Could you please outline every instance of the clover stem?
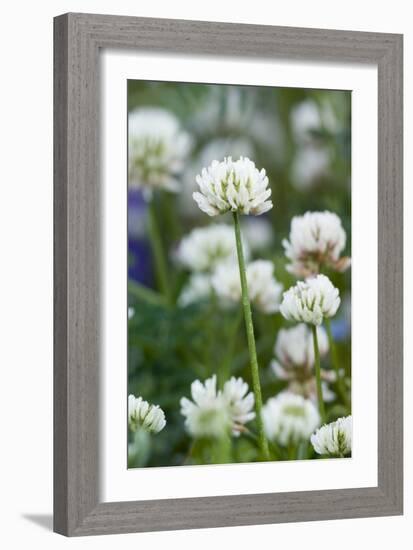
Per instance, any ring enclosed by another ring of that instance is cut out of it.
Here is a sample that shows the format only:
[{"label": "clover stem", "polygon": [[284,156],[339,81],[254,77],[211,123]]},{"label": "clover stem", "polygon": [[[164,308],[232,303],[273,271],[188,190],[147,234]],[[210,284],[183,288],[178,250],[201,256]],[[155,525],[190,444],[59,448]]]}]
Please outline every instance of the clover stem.
[{"label": "clover stem", "polygon": [[242,310],[238,311],[240,312],[235,313],[233,318],[232,323],[229,324],[229,328],[227,336],[227,341],[228,343],[227,348],[220,366],[219,373],[220,387],[223,387],[224,383],[231,377],[231,363],[233,360],[234,351],[236,343],[240,325],[242,320]]},{"label": "clover stem", "polygon": [[253,392],[255,397],[255,406],[259,445],[264,460],[270,460],[269,449],[267,440],[265,436],[262,415],[262,395],[260,381],[253,322],[252,317],[251,306],[248,294],[248,288],[245,263],[243,250],[239,216],[238,212],[234,212],[233,214],[236,242],[238,260],[240,275],[242,297],[242,301],[249,353]]},{"label": "clover stem", "polygon": [[315,370],[317,393],[318,407],[322,423],[324,424],[326,422],[326,418],[324,405],[322,392],[321,375],[320,357],[319,350],[317,332],[317,325],[311,325],[313,337],[314,354],[315,362]]}]

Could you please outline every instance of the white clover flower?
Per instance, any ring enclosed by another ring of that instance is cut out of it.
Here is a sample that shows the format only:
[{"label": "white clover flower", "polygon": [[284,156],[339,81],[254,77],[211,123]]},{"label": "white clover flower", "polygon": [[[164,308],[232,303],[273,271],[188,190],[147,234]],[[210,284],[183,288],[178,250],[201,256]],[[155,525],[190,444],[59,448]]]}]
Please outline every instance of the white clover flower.
[{"label": "white clover flower", "polygon": [[306,277],[319,273],[321,265],[340,272],[345,271],[350,265],[350,257],[339,257],[346,244],[346,234],[342,226],[340,218],[334,213],[326,211],[324,212],[307,212],[302,216],[296,216],[292,218],[289,240],[284,239],[282,243],[287,257],[292,262],[287,267],[288,271],[299,277]]},{"label": "white clover flower", "polygon": [[[246,273],[249,298],[252,304],[259,310],[268,314],[277,312],[279,308],[283,286],[274,278],[274,267],[271,261],[263,260],[257,260],[248,264],[246,268]],[[224,305],[230,306],[241,301],[242,292],[238,265],[234,264],[219,264],[212,276],[212,285],[215,292]]]},{"label": "white clover flower", "polygon": [[216,385],[216,376],[214,375],[202,384],[199,380],[195,380],[191,385],[191,394],[193,401],[191,401],[185,397],[181,398],[180,402],[181,408],[181,413],[185,418],[185,425],[189,433],[195,437],[224,437],[231,429],[231,419],[227,404],[221,392],[217,392]]},{"label": "white clover flower", "polygon": [[242,228],[243,242],[245,241],[253,252],[258,252],[268,248],[274,243],[274,230],[269,220],[265,219],[265,217],[256,217],[252,218],[248,217],[242,222]]},{"label": "white clover flower", "polygon": [[[289,329],[281,329],[278,333],[274,350],[277,360],[271,360],[271,368],[278,379],[289,382],[288,391],[301,395],[316,402],[317,398],[316,384],[313,367],[314,367],[314,351],[312,333],[306,324],[299,324]],[[321,369],[322,388],[324,401],[331,401],[335,398],[335,394],[328,388],[327,383],[336,381],[336,375],[334,371]],[[317,327],[318,342],[320,355],[322,358],[328,352],[329,348],[328,339],[325,330],[321,327]]]},{"label": "white clover flower", "polygon": [[254,162],[247,158],[241,157],[237,161],[233,161],[231,157],[227,157],[221,162],[214,160],[208,168],[203,168],[202,173],[195,178],[201,192],[193,192],[193,197],[201,210],[210,216],[214,216],[231,211],[246,214],[260,215],[272,208],[272,203],[269,199],[272,190],[268,188],[268,178],[264,169],[260,171],[256,168]]},{"label": "white clover flower", "polygon": [[263,408],[262,413],[265,434],[269,440],[276,441],[284,447],[291,443],[295,444],[302,440],[308,440],[320,422],[320,417],[317,409],[313,402],[298,395],[287,392],[282,392],[275,397],[269,399]]},{"label": "white clover flower", "polygon": [[216,376],[214,375],[203,384],[198,380],[194,381],[191,386],[192,401],[184,397],[181,400],[181,412],[185,419],[185,424],[188,431],[193,437],[221,437],[232,431],[233,435],[238,436],[243,430],[244,425],[256,416],[252,410],[254,406],[254,397],[252,392],[248,393],[248,385],[240,378],[236,379],[233,377],[224,384],[223,391],[216,391]]},{"label": "white clover flower", "polygon": [[141,108],[130,113],[128,119],[129,144],[128,148],[129,162],[129,183],[131,187],[140,188],[148,200],[152,196],[152,192],[156,189],[163,189],[174,192],[180,191],[180,184],[176,178],[182,171],[191,146],[191,139],[188,133],[182,130],[178,120],[172,112],[159,108]]},{"label": "white clover flower", "polygon": [[128,398],[128,420],[129,426],[132,431],[136,431],[139,427],[148,432],[157,433],[161,431],[166,425],[165,415],[162,409],[157,405],[152,405],[142,399],[142,397],[136,397],[131,394]]},{"label": "white clover flower", "polygon": [[202,301],[210,297],[212,291],[211,276],[205,273],[192,273],[188,281],[180,293],[178,300],[178,306],[185,307],[191,304]]},{"label": "white clover flower", "polygon": [[311,436],[311,442],[315,451],[319,454],[333,456],[344,456],[350,454],[352,449],[352,415],[340,418],[336,421],[321,427],[313,434]]},{"label": "white clover flower", "polygon": [[193,199],[193,192],[198,191],[198,186],[196,182],[196,177],[199,171],[199,166],[209,166],[214,159],[230,156],[234,158],[244,157],[253,158],[255,154],[255,150],[251,140],[244,137],[235,137],[231,136],[214,139],[208,142],[195,157],[186,166],[182,179],[183,185],[183,189],[179,196],[179,200],[182,208],[189,217],[199,213],[197,205]]},{"label": "white clover flower", "polygon": [[317,325],[321,325],[324,318],[328,318],[334,316],[340,304],[339,290],[334,287],[329,278],[324,275],[317,275],[316,277],[308,278],[304,281],[300,281],[293,287],[284,292],[282,302],[279,309],[284,318],[288,320],[307,323]]},{"label": "white clover flower", "polygon": [[243,425],[255,418],[255,412],[253,412],[254,404],[254,394],[251,392],[248,393],[249,388],[247,383],[241,378],[232,377],[229,381],[225,382],[223,390],[223,396],[225,400],[231,417],[233,434],[237,437],[243,430]]},{"label": "white clover flower", "polygon": [[[181,265],[190,270],[198,272],[205,271],[211,271],[220,263],[224,261],[237,261],[237,255],[235,235],[233,227],[225,224],[215,224],[207,226],[193,229],[190,233],[181,240],[176,252],[176,259]],[[244,244],[243,249],[247,259],[249,256],[249,252],[248,247]]]}]

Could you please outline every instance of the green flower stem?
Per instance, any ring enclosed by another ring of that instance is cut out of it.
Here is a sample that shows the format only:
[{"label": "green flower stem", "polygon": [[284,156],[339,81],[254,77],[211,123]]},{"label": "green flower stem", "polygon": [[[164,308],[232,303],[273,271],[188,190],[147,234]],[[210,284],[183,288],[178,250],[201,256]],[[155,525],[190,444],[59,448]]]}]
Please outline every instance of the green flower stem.
[{"label": "green flower stem", "polygon": [[311,326],[312,330],[315,362],[315,371],[317,392],[317,396],[319,411],[322,423],[326,423],[326,418],[324,405],[322,393],[321,376],[320,356],[319,351],[317,332],[317,327],[312,324]]},{"label": "green flower stem", "polygon": [[165,298],[167,305],[171,305],[172,301],[172,298],[167,269],[167,264],[160,233],[154,199],[152,198],[148,205],[148,227],[153,256],[157,282],[161,291]]},{"label": "green flower stem", "polygon": [[290,443],[287,448],[287,453],[289,461],[290,460],[296,460],[297,458],[297,446],[292,443]]},{"label": "green flower stem", "polygon": [[337,350],[333,339],[331,327],[331,322],[329,318],[325,318],[325,325],[328,338],[330,352],[331,356],[332,363],[336,374],[337,384],[337,388],[341,398],[345,405],[349,408],[350,406],[349,400],[344,386],[342,377],[340,375],[340,371],[338,359]]},{"label": "green flower stem", "polygon": [[197,441],[197,439],[193,439],[191,444],[185,457],[183,461],[182,465],[186,465],[190,464],[192,460],[195,453]]},{"label": "green flower stem", "polygon": [[308,445],[307,441],[302,441],[298,444],[297,455],[297,460],[304,460],[308,458]]},{"label": "green flower stem", "polygon": [[242,295],[242,301],[247,337],[250,360],[250,364],[252,379],[252,383],[255,400],[256,419],[257,423],[259,444],[262,455],[264,460],[270,460],[268,443],[265,436],[262,415],[262,398],[258,364],[251,308],[248,293],[248,289],[245,264],[242,243],[240,224],[238,212],[234,212],[233,215],[238,259],[240,275]]},{"label": "green flower stem", "polygon": [[229,435],[226,435],[216,439],[215,438],[214,445],[212,445],[212,463],[217,464],[227,464],[232,462],[231,455],[231,440]]},{"label": "green flower stem", "polygon": [[220,387],[223,387],[224,383],[230,378],[231,374],[231,362],[233,359],[235,344],[236,343],[240,325],[242,320],[242,311],[234,313],[234,318],[230,324],[227,337],[228,345],[222,362],[219,371],[219,377]]}]

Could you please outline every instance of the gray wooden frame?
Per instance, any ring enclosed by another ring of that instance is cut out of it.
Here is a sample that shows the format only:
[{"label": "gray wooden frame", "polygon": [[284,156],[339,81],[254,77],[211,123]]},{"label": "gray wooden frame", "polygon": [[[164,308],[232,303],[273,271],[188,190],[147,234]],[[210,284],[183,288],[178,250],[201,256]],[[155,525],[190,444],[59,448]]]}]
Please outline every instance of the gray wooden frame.
[{"label": "gray wooden frame", "polygon": [[[257,524],[402,514],[403,504],[402,377],[402,35],[389,34],[279,27],[81,14],[65,14],[54,19],[55,122],[54,169],[54,274],[55,278],[54,341],[54,530],[68,536]],[[104,503],[99,501],[99,364],[100,332],[99,245],[100,239],[99,200],[99,50],[105,48],[131,48],[156,52],[179,52],[203,55],[248,56],[252,58],[282,58],[375,64],[378,68],[378,233],[378,310],[378,406],[378,486],[368,488],[145,501]]]}]

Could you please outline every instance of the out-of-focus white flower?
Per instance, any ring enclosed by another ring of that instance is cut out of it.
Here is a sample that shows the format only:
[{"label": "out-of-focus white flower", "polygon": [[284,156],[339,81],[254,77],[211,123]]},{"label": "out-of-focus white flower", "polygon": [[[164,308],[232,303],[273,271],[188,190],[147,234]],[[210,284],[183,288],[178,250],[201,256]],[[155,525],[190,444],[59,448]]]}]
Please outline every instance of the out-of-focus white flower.
[{"label": "out-of-focus white flower", "polygon": [[300,148],[294,158],[292,163],[291,174],[293,183],[296,188],[303,189],[310,187],[316,182],[328,175],[328,171],[330,163],[330,158],[328,148],[322,147],[310,146]]},{"label": "out-of-focus white flower", "polygon": [[269,399],[263,407],[262,416],[266,435],[269,440],[277,441],[281,445],[286,446],[291,443],[295,444],[302,440],[307,440],[314,431],[320,422],[320,417],[316,407],[313,402],[298,395],[287,392],[282,392],[275,397]]},{"label": "out-of-focus white flower", "polygon": [[201,166],[208,166],[213,160],[217,158],[230,157],[234,158],[245,157],[249,158],[254,155],[255,150],[251,141],[245,137],[240,137],[236,138],[232,137],[213,139],[204,146],[201,152],[200,159],[202,161]]},{"label": "out-of-focus white flower", "polygon": [[[278,333],[274,350],[277,360],[271,360],[271,367],[277,378],[289,382],[288,391],[301,395],[316,402],[317,398],[316,384],[313,367],[314,365],[314,351],[312,334],[306,324],[299,324],[294,327],[287,329],[281,329]],[[334,399],[336,395],[327,387],[327,382],[333,382],[337,379],[334,371],[321,369],[322,387],[324,401],[330,401]],[[327,336],[325,330],[321,327],[317,327],[318,342],[320,355],[322,357],[327,353],[329,348]]]},{"label": "out-of-focus white flower", "polygon": [[166,423],[165,415],[162,409],[157,405],[152,405],[142,399],[142,397],[136,397],[131,394],[128,398],[128,420],[129,426],[132,431],[136,431],[139,427],[148,432],[157,433],[161,431],[165,427]]},{"label": "out-of-focus white flower", "polygon": [[[176,252],[176,258],[181,265],[190,270],[199,272],[206,271],[211,271],[220,263],[226,261],[237,261],[237,255],[235,235],[233,227],[225,224],[217,224],[193,229],[189,234],[182,239]],[[243,245],[244,255],[249,258],[249,251],[247,245]]]},{"label": "out-of-focus white flower", "polygon": [[[274,313],[278,311],[283,287],[274,277],[274,267],[272,262],[264,260],[256,260],[248,264],[246,268],[246,274],[249,298],[251,302],[256,308],[264,313]],[[239,268],[237,264],[219,264],[212,277],[212,286],[218,297],[226,305],[230,306],[235,303],[239,303],[242,295]]]},{"label": "out-of-focus white flower", "polygon": [[313,100],[307,100],[300,103],[292,109],[290,117],[293,134],[297,142],[307,142],[312,139],[312,133],[319,131],[322,125],[320,110],[317,105]]},{"label": "out-of-focus white flower", "polygon": [[282,302],[280,306],[280,311],[284,318],[298,322],[302,322],[317,325],[321,325],[324,318],[328,318],[334,316],[340,304],[339,290],[334,287],[329,278],[324,275],[317,275],[316,277],[308,278],[304,281],[300,281],[293,287],[284,292]]},{"label": "out-of-focus white flower", "polygon": [[135,313],[135,309],[132,307],[128,307],[128,319],[130,319],[134,317]]},{"label": "out-of-focus white flower", "polygon": [[230,264],[227,263],[218,265],[212,276],[211,283],[212,281],[212,286],[221,304],[226,307],[230,307],[239,302],[241,298],[241,284],[238,264],[234,263]]},{"label": "out-of-focus white flower", "polygon": [[232,377],[229,381],[225,382],[223,389],[223,396],[226,402],[232,422],[232,430],[234,435],[237,436],[242,432],[245,424],[255,418],[254,405],[254,394],[251,392],[248,393],[249,388],[247,383],[241,378]]},{"label": "out-of-focus white flower", "polygon": [[315,101],[308,99],[298,104],[291,112],[291,124],[295,140],[299,143],[311,143],[315,138],[317,133],[326,130],[331,133],[338,132],[338,121],[330,103],[325,101],[318,105]]},{"label": "out-of-focus white flower", "polygon": [[340,418],[336,421],[321,427],[311,436],[311,442],[315,451],[319,454],[333,456],[344,456],[350,454],[352,449],[352,415]]},{"label": "out-of-focus white flower", "polygon": [[245,239],[243,239],[249,246],[253,252],[258,252],[267,249],[273,244],[274,238],[274,231],[270,222],[264,217],[252,217],[254,218],[246,217],[242,223],[242,234]]},{"label": "out-of-focus white flower", "polygon": [[[295,394],[300,395],[311,400],[316,405],[318,402],[316,380],[314,376],[305,381],[297,380],[290,381],[287,390]],[[321,383],[322,395],[324,404],[336,400],[336,395],[330,388],[324,379]],[[328,374],[329,382],[335,381],[336,377],[334,371],[323,371]]]},{"label": "out-of-focus white flower", "polygon": [[265,313],[273,313],[278,312],[280,303],[283,286],[274,278],[274,266],[272,262],[265,260],[257,260],[247,265],[246,271],[249,295],[252,302],[259,310]]},{"label": "out-of-focus white flower", "polygon": [[196,303],[209,298],[212,290],[211,279],[211,275],[204,273],[192,273],[188,281],[181,292],[178,301],[178,305],[185,307],[191,304]]},{"label": "out-of-focus white flower", "polygon": [[[314,353],[312,333],[306,325],[302,323],[287,329],[281,329],[278,333],[274,350],[275,354],[279,360],[286,369],[290,367],[297,367],[311,370],[314,365]],[[317,331],[319,351],[321,357],[327,353],[329,348],[327,335],[323,327],[318,327]]]},{"label": "out-of-focus white flower", "polygon": [[231,429],[231,420],[227,404],[221,392],[217,392],[216,385],[216,376],[214,375],[202,384],[199,380],[195,380],[191,385],[191,391],[192,401],[184,397],[180,400],[181,409],[181,413],[185,418],[185,425],[189,433],[195,437],[222,437],[229,433]]},{"label": "out-of-focus white flower", "polygon": [[245,424],[254,418],[255,414],[252,410],[254,406],[254,397],[252,393],[248,393],[248,385],[240,378],[232,378],[224,384],[223,391],[216,391],[216,376],[214,375],[203,384],[198,380],[194,381],[191,386],[192,401],[184,397],[181,400],[181,412],[185,419],[185,424],[188,431],[193,437],[222,437],[230,432],[237,437],[243,430]]},{"label": "out-of-focus white flower", "polygon": [[153,191],[157,188],[175,192],[180,190],[180,185],[176,177],[182,172],[184,164],[191,147],[191,139],[188,133],[181,128],[178,120],[172,112],[159,108],[141,108],[130,113],[128,119],[129,142],[128,146],[129,162],[129,186],[142,189],[147,200],[151,197]]},{"label": "out-of-focus white flower", "polygon": [[272,162],[281,163],[284,161],[286,154],[286,146],[285,131],[280,119],[279,113],[273,108],[269,108],[264,110],[260,109],[255,110],[251,121],[247,130],[247,135],[250,136],[259,147],[260,151],[265,152],[265,156],[270,155]]},{"label": "out-of-focus white flower", "polygon": [[208,85],[208,95],[201,108],[195,110],[194,114],[189,122],[194,133],[199,133],[204,137],[205,133],[215,135],[218,127],[221,132],[230,134],[249,133],[251,123],[256,115],[257,110],[255,106],[255,91],[251,87],[247,95],[240,87],[234,86]]},{"label": "out-of-focus white flower", "polygon": [[339,257],[346,245],[346,234],[342,226],[340,218],[334,213],[326,211],[324,212],[307,212],[302,216],[293,217],[290,230],[289,241],[284,239],[282,243],[287,257],[291,262],[287,267],[288,271],[299,277],[305,277],[317,274],[323,265],[338,271],[345,271],[350,265],[350,257]]},{"label": "out-of-focus white flower", "polygon": [[210,216],[215,216],[229,211],[247,214],[260,215],[272,208],[272,203],[269,199],[272,190],[268,188],[268,178],[264,169],[258,170],[250,159],[242,157],[234,162],[231,157],[227,157],[221,162],[214,160],[208,168],[203,168],[202,173],[195,178],[201,192],[193,192],[193,197],[201,210]]}]

